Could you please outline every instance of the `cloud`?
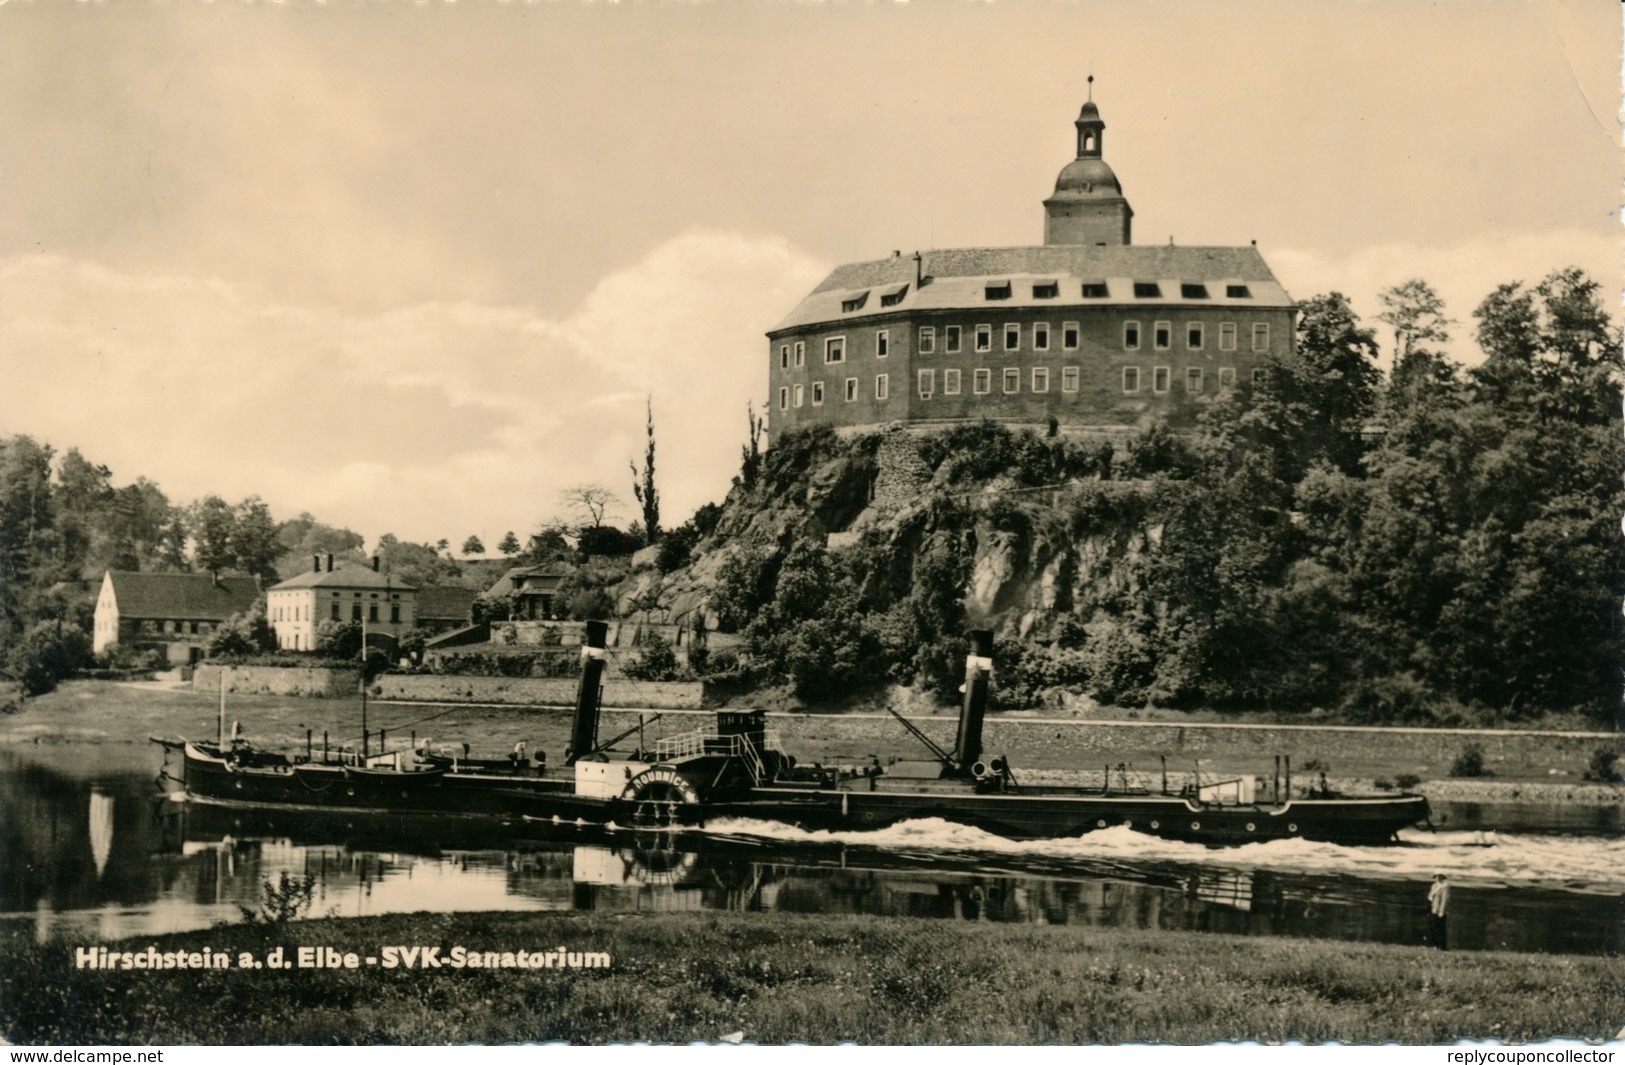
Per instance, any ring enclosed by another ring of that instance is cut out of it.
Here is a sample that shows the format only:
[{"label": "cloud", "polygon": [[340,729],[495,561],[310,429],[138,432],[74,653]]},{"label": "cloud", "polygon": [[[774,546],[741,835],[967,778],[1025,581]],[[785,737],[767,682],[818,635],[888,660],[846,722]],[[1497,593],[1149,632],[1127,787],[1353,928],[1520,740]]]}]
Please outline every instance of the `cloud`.
[{"label": "cloud", "polygon": [[416,541],[523,533],[558,512],[557,496],[567,485],[597,480],[623,497],[620,521],[635,519],[628,461],[644,452],[644,395],[653,399],[664,519],[670,525],[726,491],[745,431],[745,404],[765,392],[766,327],[820,278],[825,268],[776,237],[693,229],[655,247],[642,260],[602,278],[574,313],[552,320],[524,307],[431,302],[367,315],[277,301],[256,288],[181,276],[132,275],[64,256],[23,256],[0,261],[0,371],[14,386],[0,402],[0,428],[29,433],[112,466],[120,483],[148,475],[180,502],[211,492],[233,499],[260,493],[280,518],[304,511],[375,537],[386,530]]},{"label": "cloud", "polygon": [[1473,340],[1473,311],[1497,285],[1518,280],[1531,286],[1556,269],[1577,265],[1603,284],[1605,307],[1619,319],[1622,281],[1619,240],[1582,230],[1563,230],[1547,233],[1489,234],[1466,243],[1448,247],[1393,244],[1367,247],[1341,259],[1290,249],[1266,252],[1268,261],[1289,292],[1300,301],[1335,290],[1347,295],[1366,325],[1376,328],[1385,366],[1391,353],[1392,332],[1375,318],[1383,311],[1379,293],[1415,277],[1428,281],[1444,300],[1447,315],[1453,320],[1451,354],[1461,363],[1472,366],[1483,359]]}]

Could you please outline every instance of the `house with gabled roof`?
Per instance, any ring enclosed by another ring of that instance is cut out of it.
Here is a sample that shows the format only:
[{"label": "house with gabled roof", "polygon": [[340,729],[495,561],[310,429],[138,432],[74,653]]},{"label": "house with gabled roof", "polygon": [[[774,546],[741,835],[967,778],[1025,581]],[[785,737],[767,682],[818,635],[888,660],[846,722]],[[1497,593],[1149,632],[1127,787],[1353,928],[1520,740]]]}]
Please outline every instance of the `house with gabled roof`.
[{"label": "house with gabled roof", "polygon": [[417,587],[378,569],[379,561],[375,555],[370,566],[335,564],[331,552],[325,558],[314,554],[312,569],[274,585],[267,593],[267,614],[280,650],[312,651],[317,649],[316,629],[323,621],[352,621],[364,624],[370,645],[385,635],[393,641],[417,625]]},{"label": "house with gabled roof", "polygon": [[110,570],[105,573],[95,607],[93,649],[98,654],[112,647],[129,650],[161,649],[172,664],[188,664],[202,659],[209,637],[229,618],[252,608],[261,590],[253,577],[222,577],[193,573],[156,573]]}]

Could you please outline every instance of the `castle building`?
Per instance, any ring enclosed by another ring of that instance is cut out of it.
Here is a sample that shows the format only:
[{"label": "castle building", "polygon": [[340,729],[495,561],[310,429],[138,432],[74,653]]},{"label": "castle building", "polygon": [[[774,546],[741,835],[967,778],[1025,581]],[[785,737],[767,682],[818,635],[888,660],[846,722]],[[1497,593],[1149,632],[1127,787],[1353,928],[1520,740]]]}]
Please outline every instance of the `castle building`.
[{"label": "castle building", "polygon": [[1104,120],[1091,99],[1076,119],[1076,158],[1064,166],[1044,207],[1044,243],[1038,246],[936,250],[838,266],[769,333],[770,423],[775,433],[811,426],[929,425],[986,419],[1035,428],[1122,429],[1161,420],[1185,424],[1214,396],[1258,380],[1271,360],[1292,350],[1295,305],[1255,247],[1136,246],[1131,243],[1132,209],[1103,153]]}]

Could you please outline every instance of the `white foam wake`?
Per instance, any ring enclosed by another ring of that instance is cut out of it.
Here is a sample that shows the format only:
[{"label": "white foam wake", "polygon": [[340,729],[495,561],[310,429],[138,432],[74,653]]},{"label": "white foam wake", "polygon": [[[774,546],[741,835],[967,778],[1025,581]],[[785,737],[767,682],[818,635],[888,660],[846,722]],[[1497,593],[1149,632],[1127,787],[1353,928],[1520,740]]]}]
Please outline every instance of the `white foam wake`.
[{"label": "white foam wake", "polygon": [[1349,846],[1292,839],[1217,848],[1162,839],[1119,826],[1070,838],[1017,842],[974,828],[934,818],[908,821],[873,831],[807,831],[783,824],[749,819],[717,821],[707,825],[706,834],[809,844],[841,844],[896,851],[926,850],[1053,859],[1174,862],[1231,868],[1289,870],[1303,873],[1357,875],[1389,879],[1424,879],[1441,872],[1457,880],[1492,886],[1541,886],[1608,894],[1625,893],[1625,839],[1530,835],[1487,836],[1476,832],[1431,832],[1417,829],[1401,831],[1401,846]]}]

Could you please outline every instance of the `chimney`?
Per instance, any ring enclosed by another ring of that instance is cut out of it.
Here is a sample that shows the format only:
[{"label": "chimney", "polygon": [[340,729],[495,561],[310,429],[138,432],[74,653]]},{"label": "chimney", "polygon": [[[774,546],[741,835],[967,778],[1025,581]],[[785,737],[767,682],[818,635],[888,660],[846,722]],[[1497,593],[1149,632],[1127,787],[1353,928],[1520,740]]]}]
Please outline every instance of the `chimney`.
[{"label": "chimney", "polygon": [[373,572],[379,572],[380,562],[379,556],[375,555],[371,557],[371,564]]},{"label": "chimney", "polygon": [[326,572],[333,572],[334,558],[333,553],[329,552],[326,556]]},{"label": "chimney", "polygon": [[968,774],[981,757],[983,721],[987,703],[989,682],[992,670],[992,652],[993,634],[991,630],[979,629],[970,631],[971,648],[967,659],[963,701],[953,760],[960,774]]},{"label": "chimney", "polygon": [[607,639],[607,623],[603,621],[587,621],[586,626],[586,639],[581,652],[583,666],[573,722],[571,743],[564,764],[571,765],[596,748],[601,691],[601,680],[605,667],[605,650]]},{"label": "chimney", "polygon": [[313,554],[314,572],[318,574],[322,572],[322,562],[320,554]]},{"label": "chimney", "polygon": [[915,285],[916,291],[923,283],[923,259],[920,252],[916,251],[913,256],[915,268]]}]

